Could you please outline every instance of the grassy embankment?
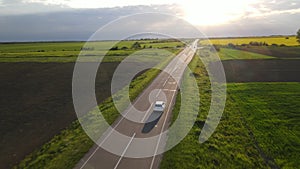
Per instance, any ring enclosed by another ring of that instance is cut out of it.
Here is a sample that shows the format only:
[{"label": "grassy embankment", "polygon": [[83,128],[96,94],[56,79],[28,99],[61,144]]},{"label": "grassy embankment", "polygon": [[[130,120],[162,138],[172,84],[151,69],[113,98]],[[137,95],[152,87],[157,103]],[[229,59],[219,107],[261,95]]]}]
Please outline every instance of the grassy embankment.
[{"label": "grassy embankment", "polygon": [[[72,168],[83,156],[91,147],[94,143],[86,134],[82,128],[78,120],[71,124],[68,128],[64,130],[47,143],[29,155],[17,166],[14,168],[47,168],[60,169]],[[135,79],[130,85],[130,98],[132,99],[136,98],[139,94],[158,74],[161,71],[157,69],[150,69]],[[112,124],[119,115],[119,114],[114,105],[111,97],[99,105],[99,108],[108,123]],[[172,56],[168,56],[164,62],[160,63],[158,67],[164,67],[172,58]],[[94,119],[95,111],[91,111],[88,115],[82,118],[90,119]],[[161,43],[156,45],[164,46],[169,45],[169,43],[165,44]],[[171,49],[174,53],[178,53],[180,50]]]},{"label": "grassy embankment", "polygon": [[[300,118],[298,114],[300,109],[300,83],[244,83],[238,84],[236,83],[228,84],[228,90],[225,110],[221,120],[215,132],[209,140],[202,144],[199,144],[198,139],[199,135],[209,109],[210,101],[210,83],[204,67],[199,58],[195,56],[189,67],[193,70],[200,88],[200,101],[201,105],[198,117],[192,129],[184,140],[174,148],[164,154],[163,160],[161,164],[161,168],[239,168],[271,168],[275,167],[286,168],[296,168],[300,165],[298,160],[299,158],[300,134],[298,125]],[[173,113],[174,121],[180,107],[180,97],[177,98]]]}]

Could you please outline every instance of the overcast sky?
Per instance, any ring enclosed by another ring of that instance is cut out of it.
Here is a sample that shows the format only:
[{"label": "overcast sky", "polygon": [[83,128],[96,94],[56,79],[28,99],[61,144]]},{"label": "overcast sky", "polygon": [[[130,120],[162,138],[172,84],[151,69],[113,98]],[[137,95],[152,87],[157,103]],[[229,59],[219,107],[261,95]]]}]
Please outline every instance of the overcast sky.
[{"label": "overcast sky", "polygon": [[[231,36],[249,36],[272,35],[286,35],[295,34],[300,27],[300,0],[294,0],[210,0],[206,1],[202,0],[186,0],[182,1],[178,0],[114,0],[110,1],[104,0],[6,0],[0,0],[0,41],[44,41],[67,40],[86,40],[101,27],[117,19],[115,22],[122,22],[121,20],[127,16],[139,13],[151,12],[167,14],[177,17],[186,21],[191,25],[197,28],[206,35],[210,37],[222,36],[226,37]],[[110,28],[111,31],[106,33],[105,39],[120,39],[122,34],[138,32],[160,32],[167,33],[169,31],[180,36],[188,37],[189,35],[183,33],[190,33],[190,36],[196,36],[187,28],[187,24],[164,15],[156,15],[138,19],[131,18],[125,23],[123,20],[123,25],[117,24]]]}]

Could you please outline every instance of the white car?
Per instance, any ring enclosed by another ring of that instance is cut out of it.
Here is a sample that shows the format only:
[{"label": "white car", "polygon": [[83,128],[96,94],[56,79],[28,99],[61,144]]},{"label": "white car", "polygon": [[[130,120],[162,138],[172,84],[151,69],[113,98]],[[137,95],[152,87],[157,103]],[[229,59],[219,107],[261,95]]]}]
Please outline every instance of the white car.
[{"label": "white car", "polygon": [[165,102],[161,101],[156,101],[154,106],[153,111],[158,112],[163,112],[165,108]]}]

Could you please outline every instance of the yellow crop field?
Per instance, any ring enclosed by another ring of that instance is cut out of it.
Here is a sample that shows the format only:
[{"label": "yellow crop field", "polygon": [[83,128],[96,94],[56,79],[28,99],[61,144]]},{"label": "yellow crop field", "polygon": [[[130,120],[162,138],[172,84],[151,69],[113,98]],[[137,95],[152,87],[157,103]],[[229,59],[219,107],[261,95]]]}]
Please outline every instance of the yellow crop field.
[{"label": "yellow crop field", "polygon": [[211,43],[217,45],[228,45],[228,43],[231,43],[235,45],[248,44],[252,41],[253,42],[264,42],[270,45],[272,44],[276,44],[279,45],[283,44],[287,46],[296,46],[300,44],[297,41],[296,36],[288,36],[288,38],[285,36],[278,36],[276,37],[252,37],[234,38],[224,38],[216,39],[204,40],[200,41],[201,46],[202,45],[206,45]]}]

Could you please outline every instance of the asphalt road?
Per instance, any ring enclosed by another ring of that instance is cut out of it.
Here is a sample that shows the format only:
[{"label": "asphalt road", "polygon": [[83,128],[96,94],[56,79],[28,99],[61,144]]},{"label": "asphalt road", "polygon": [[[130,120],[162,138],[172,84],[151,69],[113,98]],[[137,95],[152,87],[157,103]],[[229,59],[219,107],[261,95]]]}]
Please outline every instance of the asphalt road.
[{"label": "asphalt road", "polygon": [[[158,169],[163,154],[157,155],[159,149],[163,149],[167,139],[161,133],[167,129],[169,125],[172,112],[172,108],[176,99],[176,95],[179,87],[177,82],[180,82],[185,69],[188,64],[192,59],[197,48],[197,40],[188,46],[171,61],[165,68],[153,81],[138,97],[133,103],[134,108],[146,113],[138,113],[134,111],[131,111],[132,107],[128,107],[114,123],[112,126],[113,130],[108,129],[98,143],[102,146],[94,145],[90,150],[79,162],[75,167],[75,169],[89,169],[93,168],[110,169]],[[162,100],[166,102],[165,110],[163,113],[153,112],[153,105],[156,100]],[[133,154],[138,151],[141,152],[150,152],[154,154],[150,157],[140,158],[130,158],[128,154]],[[149,142],[144,145],[138,145],[136,138],[146,138],[156,136],[154,141]],[[112,147],[119,151],[120,155],[116,155],[105,150],[101,147]],[[118,132],[129,137],[126,139],[118,139]],[[132,121],[130,117],[134,117],[134,119],[140,119],[139,122]]]}]

